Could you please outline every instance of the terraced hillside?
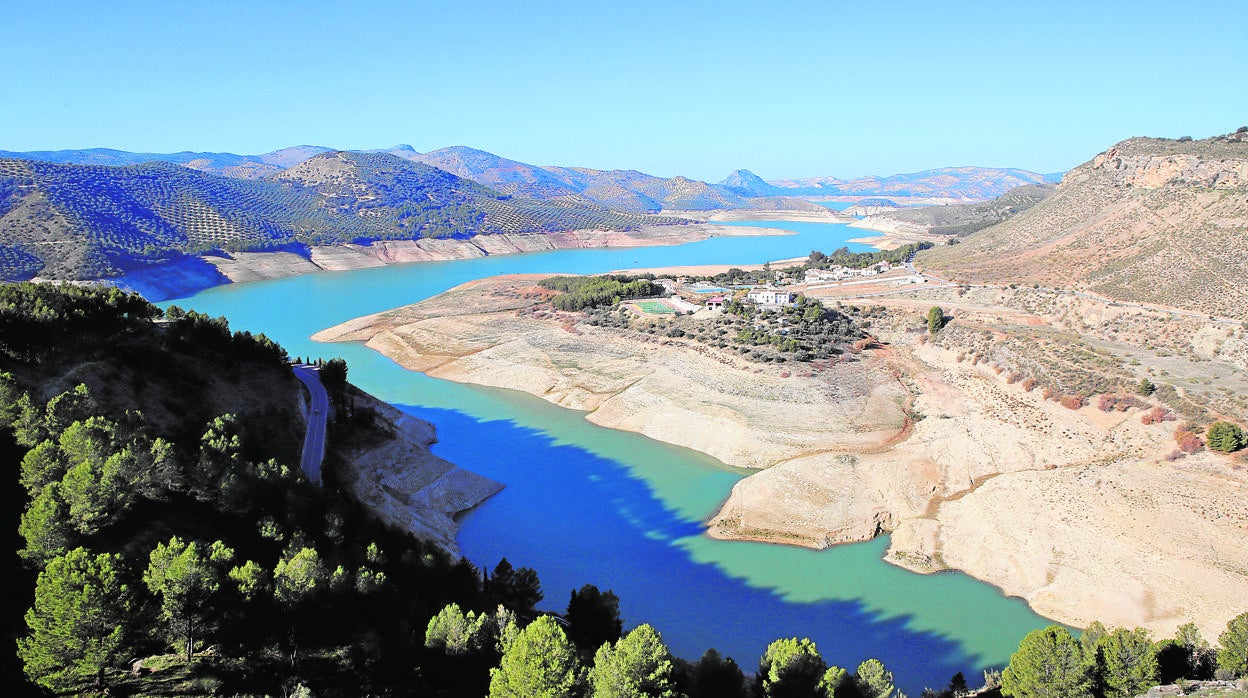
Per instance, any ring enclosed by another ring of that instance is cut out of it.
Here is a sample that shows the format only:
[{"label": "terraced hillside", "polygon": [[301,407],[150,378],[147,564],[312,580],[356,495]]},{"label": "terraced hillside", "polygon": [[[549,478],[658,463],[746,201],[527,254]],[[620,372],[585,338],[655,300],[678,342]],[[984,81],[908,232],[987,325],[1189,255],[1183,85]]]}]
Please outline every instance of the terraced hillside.
[{"label": "terraced hillside", "polygon": [[303,145],[291,147],[260,155],[238,155],[230,153],[200,152],[185,151],[174,153],[137,153],[105,148],[79,149],[74,150],[22,152],[0,151],[0,158],[33,160],[63,164],[100,165],[119,167],[154,162],[164,162],[182,165],[195,170],[236,178],[255,179],[266,177],[321,153],[332,150],[324,147]]},{"label": "terraced hillside", "polygon": [[917,263],[933,272],[966,282],[1029,283],[1089,291],[1124,301],[1157,304],[1224,317],[1248,319],[1248,250],[1243,243],[1248,237],[1248,130],[1198,141],[1136,138],[1118,144],[1067,174],[1053,196],[1011,220],[968,236],[961,245],[937,248],[921,253]]},{"label": "terraced hillside", "polygon": [[85,279],[111,276],[179,256],[219,250],[256,250],[362,240],[461,237],[493,233],[552,232],[581,229],[634,230],[642,225],[680,224],[682,219],[622,213],[594,204],[514,198],[440,170],[385,154],[323,153],[265,180],[214,176],[174,164],[157,162],[121,167],[59,164],[24,160],[0,160],[0,279],[26,279],[36,274],[48,278]]}]

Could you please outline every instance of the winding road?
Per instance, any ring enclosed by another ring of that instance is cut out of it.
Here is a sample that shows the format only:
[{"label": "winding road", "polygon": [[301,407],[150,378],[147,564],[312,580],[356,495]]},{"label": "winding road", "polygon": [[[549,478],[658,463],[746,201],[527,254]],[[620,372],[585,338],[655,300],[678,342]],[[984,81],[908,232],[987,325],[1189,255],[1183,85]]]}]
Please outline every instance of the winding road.
[{"label": "winding road", "polygon": [[292,369],[296,377],[307,387],[310,394],[309,412],[307,416],[307,429],[301,459],[301,468],[310,480],[319,484],[321,480],[320,471],[325,452],[327,420],[329,406],[327,393],[321,382],[318,367],[308,364],[293,364]]}]

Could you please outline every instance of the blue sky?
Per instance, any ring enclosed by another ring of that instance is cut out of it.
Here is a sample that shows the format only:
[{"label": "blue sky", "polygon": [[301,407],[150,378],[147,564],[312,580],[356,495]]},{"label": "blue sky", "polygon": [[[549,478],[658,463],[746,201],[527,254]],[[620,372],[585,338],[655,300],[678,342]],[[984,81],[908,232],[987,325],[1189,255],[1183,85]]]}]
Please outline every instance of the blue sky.
[{"label": "blue sky", "polygon": [[1247,1],[1157,2],[702,2],[695,0],[600,2],[482,2],[441,0],[397,3],[263,2],[9,2],[0,13],[0,57],[5,95],[0,106],[0,149],[27,150],[104,147],[153,152],[196,150],[260,153],[299,143],[363,149],[407,143],[422,151],[462,143],[530,163],[629,169],[717,181],[741,166],[768,178],[886,174],[957,165],[1006,166],[1046,172],[1069,169],[1123,138],[1138,135],[1207,137],[1248,123]]}]

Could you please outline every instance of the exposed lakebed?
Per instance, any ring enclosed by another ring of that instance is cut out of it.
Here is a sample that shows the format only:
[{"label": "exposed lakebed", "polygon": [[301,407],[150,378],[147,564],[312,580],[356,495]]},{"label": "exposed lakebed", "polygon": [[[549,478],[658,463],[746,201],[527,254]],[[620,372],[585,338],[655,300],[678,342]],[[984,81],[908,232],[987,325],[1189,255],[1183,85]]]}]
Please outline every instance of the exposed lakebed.
[{"label": "exposed lakebed", "polygon": [[571,590],[589,582],[619,594],[626,625],[648,622],[656,626],[677,655],[695,660],[705,648],[715,647],[750,671],[768,642],[778,637],[811,636],[829,662],[851,668],[867,657],[879,657],[896,674],[900,688],[916,695],[923,686],[943,686],[954,672],[1004,665],[1024,633],[1048,622],[992,587],[958,573],[919,576],[882,562],[886,539],[820,551],[753,543],[716,541],[701,535],[702,525],[743,475],[702,454],[590,424],[580,414],[521,393],[450,383],[407,371],[359,344],[320,345],[308,339],[314,332],[355,317],[412,303],[473,279],[504,273],[592,273],[625,268],[702,264],[744,264],[804,256],[814,249],[830,252],[863,232],[840,224],[773,222],[798,234],[780,237],[726,237],[673,247],[568,250],[316,274],[214,288],[174,303],[229,319],[233,328],[262,332],[282,343],[292,355],[343,356],[350,365],[350,379],[365,390],[437,425],[440,439],[434,451],[454,463],[506,484],[504,491],[464,516],[459,542],[464,554],[478,565],[491,567],[502,557],[540,572],[548,609],[562,609]]}]

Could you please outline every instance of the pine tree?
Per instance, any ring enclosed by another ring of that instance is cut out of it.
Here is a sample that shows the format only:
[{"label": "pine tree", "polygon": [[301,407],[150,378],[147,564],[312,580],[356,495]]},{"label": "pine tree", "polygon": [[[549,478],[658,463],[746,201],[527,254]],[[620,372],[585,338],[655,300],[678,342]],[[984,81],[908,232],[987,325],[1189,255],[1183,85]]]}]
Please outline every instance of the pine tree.
[{"label": "pine tree", "polygon": [[1064,627],[1054,625],[1030,632],[1022,641],[1002,676],[1003,693],[1014,698],[1091,698],[1091,671],[1082,646]]},{"label": "pine tree", "polygon": [[875,659],[868,659],[860,664],[854,676],[854,682],[863,698],[890,698],[895,690],[892,673],[886,670],[882,662]]},{"label": "pine tree", "polygon": [[669,651],[656,630],[648,624],[643,624],[620,639],[614,645],[602,644],[595,656],[594,665],[589,674],[593,698],[674,698],[677,694],[672,680],[673,665]]},{"label": "pine tree", "polygon": [[1238,677],[1248,676],[1248,611],[1237,616],[1228,622],[1226,630],[1219,636],[1219,643],[1220,647],[1217,654],[1217,663],[1219,671]]},{"label": "pine tree", "polygon": [[18,654],[24,664],[27,675],[38,684],[55,691],[62,691],[93,678],[97,686],[103,686],[105,670],[119,660],[124,648],[123,628],[128,621],[130,606],[129,590],[120,580],[118,555],[102,554],[94,557],[85,549],[80,547],[51,560],[37,579],[34,606],[27,611],[25,619],[31,634],[18,640]]},{"label": "pine tree", "polygon": [[525,628],[510,642],[497,667],[491,670],[489,698],[569,698],[580,695],[583,689],[584,678],[575,649],[555,620],[549,616],[541,616]]},{"label": "pine tree", "polygon": [[149,565],[142,579],[152,593],[161,597],[161,616],[170,624],[171,634],[184,641],[185,656],[188,663],[193,657],[194,641],[207,623],[211,610],[211,604],[220,588],[223,575],[218,566],[228,563],[233,554],[218,541],[213,547],[219,552],[208,551],[207,556],[196,542],[185,543],[175,536],[167,543],[158,544],[149,557]]},{"label": "pine tree", "polygon": [[1138,628],[1134,630],[1118,628],[1100,637],[1096,644],[1099,679],[1104,688],[1103,692],[1104,698],[1129,698],[1143,693],[1157,684],[1158,664],[1155,649],[1146,630]]},{"label": "pine tree", "polygon": [[832,695],[837,683],[845,677],[844,670],[834,667],[829,668],[820,655],[814,642],[808,639],[787,638],[774,641],[767,648],[760,662],[760,666],[755,678],[756,693],[764,698],[798,697],[825,698]]}]

